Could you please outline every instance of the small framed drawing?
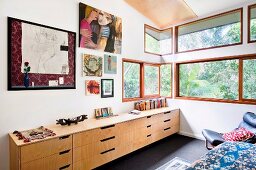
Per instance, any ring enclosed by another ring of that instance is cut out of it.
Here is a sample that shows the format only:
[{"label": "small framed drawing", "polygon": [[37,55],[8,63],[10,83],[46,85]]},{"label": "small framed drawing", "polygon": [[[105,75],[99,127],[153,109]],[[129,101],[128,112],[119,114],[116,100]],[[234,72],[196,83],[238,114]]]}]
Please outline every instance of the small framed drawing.
[{"label": "small framed drawing", "polygon": [[112,79],[101,79],[101,98],[105,98],[114,97],[114,80]]},{"label": "small framed drawing", "polygon": [[117,74],[117,57],[112,55],[106,55],[105,53],[104,58],[104,73],[107,74]]},{"label": "small framed drawing", "polygon": [[8,18],[8,90],[40,90],[63,89],[75,89],[76,87],[75,71],[76,71],[75,65],[76,51],[76,33],[69,31],[56,28],[9,17]]}]

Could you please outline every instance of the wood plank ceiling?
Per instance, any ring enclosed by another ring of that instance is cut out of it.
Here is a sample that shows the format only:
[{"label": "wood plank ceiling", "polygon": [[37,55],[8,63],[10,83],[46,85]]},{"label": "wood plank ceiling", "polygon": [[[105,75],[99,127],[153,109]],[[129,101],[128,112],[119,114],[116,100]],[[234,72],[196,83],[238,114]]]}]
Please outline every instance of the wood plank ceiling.
[{"label": "wood plank ceiling", "polygon": [[161,29],[165,28],[174,24],[197,17],[197,16],[193,11],[186,3],[184,0],[125,0],[127,3],[153,22]]}]

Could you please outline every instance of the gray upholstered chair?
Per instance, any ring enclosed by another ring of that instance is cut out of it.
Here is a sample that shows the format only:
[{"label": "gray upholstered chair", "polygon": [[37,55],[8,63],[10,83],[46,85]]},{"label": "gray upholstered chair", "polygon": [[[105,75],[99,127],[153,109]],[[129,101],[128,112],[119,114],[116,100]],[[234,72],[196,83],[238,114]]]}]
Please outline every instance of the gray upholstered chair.
[{"label": "gray upholstered chair", "polygon": [[[254,138],[250,139],[244,142],[255,143],[256,141],[256,114],[251,112],[248,112],[244,114],[242,122],[239,124],[238,128],[243,127],[247,129],[255,134]],[[206,148],[210,150],[211,149],[216,146],[226,141],[224,139],[222,136],[224,134],[216,132],[211,130],[205,129],[202,132],[202,133],[206,140]],[[211,146],[208,145],[210,144]]]}]

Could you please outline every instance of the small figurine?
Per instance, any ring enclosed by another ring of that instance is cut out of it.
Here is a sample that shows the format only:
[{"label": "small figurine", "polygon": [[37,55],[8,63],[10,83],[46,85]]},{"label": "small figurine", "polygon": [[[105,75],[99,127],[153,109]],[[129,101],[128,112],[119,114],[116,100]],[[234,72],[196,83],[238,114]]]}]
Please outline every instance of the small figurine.
[{"label": "small figurine", "polygon": [[78,122],[82,122],[83,121],[86,119],[88,119],[87,116],[88,115],[83,115],[73,118],[63,119],[55,120],[58,122],[55,124],[59,124],[63,126],[67,125],[70,126],[72,124],[78,124]]}]

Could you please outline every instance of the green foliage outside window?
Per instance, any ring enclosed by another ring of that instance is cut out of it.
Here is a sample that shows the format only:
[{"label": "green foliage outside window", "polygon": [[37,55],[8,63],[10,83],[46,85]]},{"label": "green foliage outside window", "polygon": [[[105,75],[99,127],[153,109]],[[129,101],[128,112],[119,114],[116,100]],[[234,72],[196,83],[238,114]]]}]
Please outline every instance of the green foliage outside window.
[{"label": "green foliage outside window", "polygon": [[251,35],[250,39],[251,41],[255,41],[256,39],[256,19],[252,19],[250,25],[251,25],[250,32],[250,37]]},{"label": "green foliage outside window", "polygon": [[179,78],[180,87],[179,85],[180,91],[180,96],[208,98],[226,99],[237,100],[238,98],[238,76],[239,78],[238,69],[238,60],[224,60],[222,61],[218,61],[201,63],[185,64],[181,64],[179,69],[179,73],[180,79]]},{"label": "green foliage outside window", "polygon": [[209,29],[188,34],[182,35],[178,37],[178,50],[179,52],[197,49],[201,49],[206,48],[233,44],[241,42],[241,22],[222,26]]},{"label": "green foliage outside window", "polygon": [[163,96],[167,96],[165,97],[171,96],[171,90],[172,92],[171,86],[172,82],[171,69],[171,64],[163,64],[165,65],[161,65],[160,70],[160,80],[161,78],[160,87],[160,95]]},{"label": "green foliage outside window", "polygon": [[145,46],[145,50],[148,52],[154,53],[156,54],[160,54],[160,45],[159,41],[154,38],[148,34],[146,34],[145,41],[146,42]]},{"label": "green foliage outside window", "polygon": [[157,66],[145,66],[144,69],[144,77],[145,75],[144,79],[145,83],[144,81],[145,91],[145,95],[152,95],[159,94],[159,67]]},{"label": "green foliage outside window", "polygon": [[256,59],[252,59],[250,60],[244,60],[243,65],[243,98],[248,99],[256,99]]},{"label": "green foliage outside window", "polygon": [[124,98],[133,98],[140,97],[140,64],[127,62],[124,62],[124,70],[123,74],[124,82]]}]

